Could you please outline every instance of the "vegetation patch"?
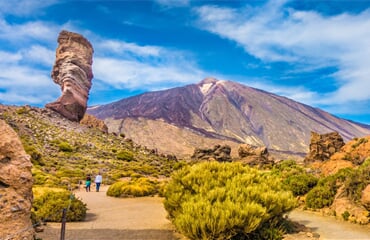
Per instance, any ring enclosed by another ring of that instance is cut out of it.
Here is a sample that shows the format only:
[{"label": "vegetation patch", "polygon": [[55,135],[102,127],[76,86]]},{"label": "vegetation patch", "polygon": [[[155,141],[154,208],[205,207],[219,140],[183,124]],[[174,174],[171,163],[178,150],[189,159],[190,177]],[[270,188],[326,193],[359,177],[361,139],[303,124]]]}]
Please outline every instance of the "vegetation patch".
[{"label": "vegetation patch", "polygon": [[295,161],[291,160],[286,160],[278,164],[273,168],[272,172],[283,179],[283,183],[287,189],[293,192],[294,196],[299,196],[304,195],[308,192],[314,187],[315,187],[319,179],[312,174],[307,173],[303,167],[298,165]]},{"label": "vegetation patch", "polygon": [[34,224],[40,222],[61,222],[62,218],[62,213],[63,209],[67,209],[66,217],[67,221],[81,221],[85,219],[87,209],[86,205],[81,200],[76,198],[72,193],[64,189],[54,188],[38,187],[34,187],[33,190],[34,197],[32,209],[32,220]]},{"label": "vegetation patch", "polygon": [[[283,227],[276,224],[281,219],[283,214],[296,206],[296,202],[291,192],[285,190],[283,185],[278,177],[270,173],[262,172],[237,163],[204,162],[191,166],[187,166],[173,174],[172,178],[167,185],[164,192],[165,200],[164,204],[171,220],[177,229],[190,239],[280,239],[284,231]],[[268,234],[272,234],[274,238],[264,238]]]},{"label": "vegetation patch", "polygon": [[147,178],[143,177],[139,178],[134,178],[128,181],[120,181],[115,183],[110,186],[107,192],[108,197],[109,196],[118,197],[135,197],[152,196],[159,193],[159,186],[158,181],[151,180]]}]

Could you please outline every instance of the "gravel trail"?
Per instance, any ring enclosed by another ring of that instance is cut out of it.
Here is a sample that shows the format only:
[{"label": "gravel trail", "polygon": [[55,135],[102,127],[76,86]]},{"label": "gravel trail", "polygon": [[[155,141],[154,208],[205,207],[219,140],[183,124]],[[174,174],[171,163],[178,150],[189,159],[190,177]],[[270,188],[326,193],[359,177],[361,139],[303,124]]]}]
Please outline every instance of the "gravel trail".
[{"label": "gravel trail", "polygon": [[370,226],[363,226],[350,223],[338,220],[332,217],[322,216],[318,214],[299,210],[293,210],[289,215],[289,219],[300,223],[310,228],[316,233],[320,234],[320,240],[370,240]]}]

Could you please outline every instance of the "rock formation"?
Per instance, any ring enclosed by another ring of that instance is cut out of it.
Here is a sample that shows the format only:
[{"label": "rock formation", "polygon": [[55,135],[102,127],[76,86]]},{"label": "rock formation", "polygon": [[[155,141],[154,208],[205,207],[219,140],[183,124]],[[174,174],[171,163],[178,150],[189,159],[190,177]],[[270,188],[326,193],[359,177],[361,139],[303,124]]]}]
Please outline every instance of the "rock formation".
[{"label": "rock formation", "polygon": [[20,239],[24,240],[33,239],[33,235],[34,233],[30,217],[33,196],[32,193],[32,185],[33,183],[31,171],[32,166],[29,155],[27,155],[18,136],[14,130],[2,120],[0,120],[0,203],[0,239],[10,239],[15,240]]},{"label": "rock formation", "polygon": [[370,184],[368,184],[362,192],[361,199],[361,203],[369,212],[370,210]]},{"label": "rock formation", "polygon": [[257,147],[247,144],[243,144],[239,146],[238,153],[240,158],[243,163],[246,163],[251,166],[260,166],[268,164],[273,164],[273,162],[269,157],[269,153],[266,147]]},{"label": "rock formation", "polygon": [[93,77],[92,68],[92,64],[93,48],[89,41],[79,34],[66,31],[62,31],[59,35],[58,40],[59,45],[56,51],[56,60],[51,75],[55,83],[61,86],[62,94],[55,102],[47,104],[46,107],[51,109],[59,113],[63,116],[72,121],[80,121],[83,117],[86,111],[89,92],[91,85],[91,81]]},{"label": "rock formation", "polygon": [[85,114],[83,118],[80,122],[83,125],[87,126],[91,128],[96,128],[100,130],[105,133],[108,133],[108,127],[106,125],[103,120],[98,119],[95,117],[91,115],[87,114]]},{"label": "rock formation", "polygon": [[340,150],[345,144],[343,139],[339,134],[338,132],[334,132],[325,134],[320,134],[313,132],[311,132],[311,136],[309,148],[309,152],[305,159],[305,162],[320,161],[324,161],[329,160],[332,155]]},{"label": "rock formation", "polygon": [[231,155],[230,157],[231,150],[230,146],[224,145],[223,146],[219,145],[215,145],[213,149],[204,149],[196,148],[194,151],[194,153],[191,158],[197,160],[215,160],[221,162],[226,162],[231,161]]}]

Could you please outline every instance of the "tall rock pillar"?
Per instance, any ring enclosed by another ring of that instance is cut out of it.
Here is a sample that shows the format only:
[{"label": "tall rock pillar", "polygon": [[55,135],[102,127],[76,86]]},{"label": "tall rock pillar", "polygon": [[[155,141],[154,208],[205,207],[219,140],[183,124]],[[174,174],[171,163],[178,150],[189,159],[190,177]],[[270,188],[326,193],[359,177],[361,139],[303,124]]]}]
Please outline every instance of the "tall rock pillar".
[{"label": "tall rock pillar", "polygon": [[63,30],[59,33],[58,41],[59,45],[56,51],[56,60],[51,75],[55,83],[61,86],[62,94],[55,102],[49,103],[45,106],[55,111],[70,120],[79,122],[83,117],[86,111],[89,92],[92,84],[91,81],[93,77],[92,68],[93,48],[90,42],[81,35]]},{"label": "tall rock pillar", "polygon": [[29,155],[27,155],[18,136],[14,130],[2,120],[0,120],[0,239],[25,240],[29,240],[33,239],[34,232],[31,221],[31,209],[33,196],[32,193],[32,185],[33,183],[31,171],[32,166]]}]

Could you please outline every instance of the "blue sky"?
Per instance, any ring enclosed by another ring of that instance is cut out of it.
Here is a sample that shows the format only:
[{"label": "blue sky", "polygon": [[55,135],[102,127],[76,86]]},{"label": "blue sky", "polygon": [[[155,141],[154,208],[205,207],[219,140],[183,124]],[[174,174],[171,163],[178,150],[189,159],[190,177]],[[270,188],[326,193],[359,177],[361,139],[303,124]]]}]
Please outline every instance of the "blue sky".
[{"label": "blue sky", "polygon": [[58,34],[63,29],[83,34],[95,48],[93,68],[94,77],[88,105],[104,104],[144,92],[159,90],[196,83],[209,76],[224,80],[235,81],[281,95],[324,110],[343,118],[370,124],[370,0],[334,1],[301,0],[297,1],[278,0],[268,1],[220,1],[160,0],[150,1],[115,0],[0,0],[0,104],[21,105],[27,104],[41,107],[59,97],[60,89],[49,76],[54,62]]}]

